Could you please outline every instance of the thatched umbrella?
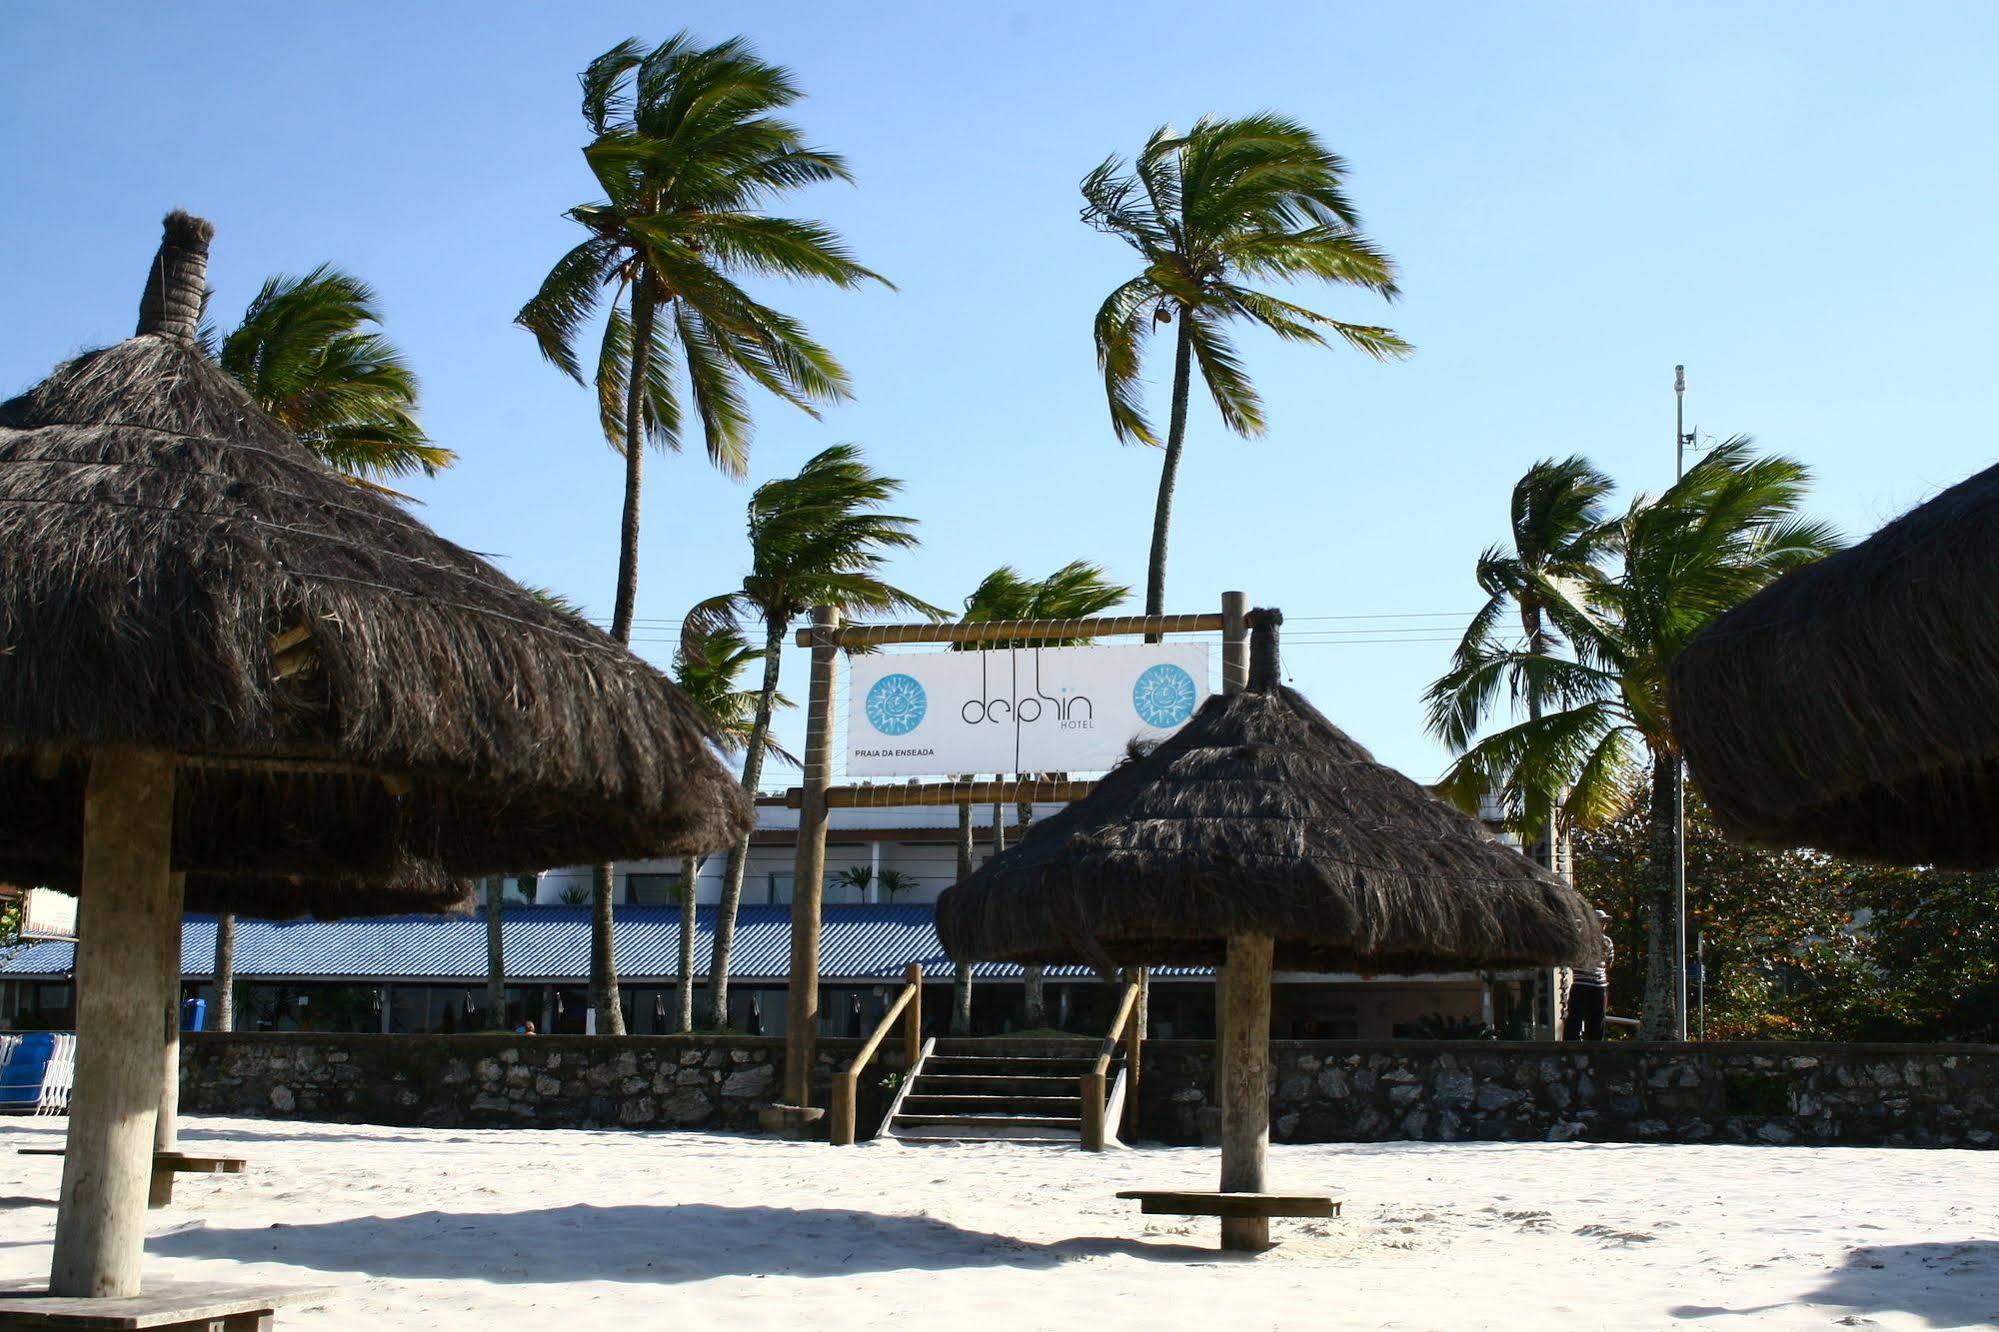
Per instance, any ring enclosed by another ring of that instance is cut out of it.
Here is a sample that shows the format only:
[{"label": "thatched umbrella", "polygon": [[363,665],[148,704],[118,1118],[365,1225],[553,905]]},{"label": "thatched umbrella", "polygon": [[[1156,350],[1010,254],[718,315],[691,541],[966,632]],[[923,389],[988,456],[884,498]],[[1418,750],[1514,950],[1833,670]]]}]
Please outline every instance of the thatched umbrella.
[{"label": "thatched umbrella", "polygon": [[[1224,1192],[1261,1192],[1268,1132],[1270,977],[1274,965],[1289,969],[1403,973],[1444,968],[1569,965],[1595,958],[1601,941],[1592,910],[1566,882],[1489,837],[1481,825],[1370,755],[1281,681],[1276,611],[1252,612],[1252,666],[1245,691],[1213,696],[1177,734],[1107,774],[1090,796],[1050,818],[939,900],[937,929],[953,958],[1033,963],[1084,962],[1097,965],[1221,964],[1219,1008]],[[1265,1248],[1268,1221],[1224,1219],[1224,1247]]]},{"label": "thatched umbrella", "polygon": [[521,866],[710,851],[738,837],[750,819],[745,800],[710,751],[704,723],[669,681],[598,631],[546,607],[483,560],[441,539],[390,501],[337,478],[261,410],[195,343],[210,226],[175,213],[145,288],[137,337],[74,359],[0,410],[0,877],[75,884],[81,897],[78,1063],[51,1287],[59,1295],[135,1293],[163,1042],[162,1004],[174,1003],[162,939],[183,908],[175,890],[183,874],[201,905],[261,915],[434,908],[464,899],[458,880]]},{"label": "thatched umbrella", "polygon": [[1685,649],[1673,665],[1671,699],[1675,733],[1706,800],[1722,829],[1739,839],[1771,847],[1806,846],[1879,861],[1971,868],[1999,865],[1999,466],[1977,474],[1891,522],[1865,541],[1786,576],[1721,617]]}]

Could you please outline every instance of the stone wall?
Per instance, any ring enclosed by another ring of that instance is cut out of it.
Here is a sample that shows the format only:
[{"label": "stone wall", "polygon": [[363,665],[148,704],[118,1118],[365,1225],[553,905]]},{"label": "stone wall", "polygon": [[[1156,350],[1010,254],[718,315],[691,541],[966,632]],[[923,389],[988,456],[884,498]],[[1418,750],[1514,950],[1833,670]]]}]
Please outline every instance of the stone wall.
[{"label": "stone wall", "polygon": [[[181,1107],[188,1112],[449,1127],[614,1127],[755,1130],[758,1110],[782,1098],[782,1038],[521,1036],[489,1034],[379,1036],[288,1032],[184,1034]],[[859,1121],[871,1127],[884,1111],[880,1079],[899,1065],[900,1043],[889,1042],[861,1082]],[[848,1064],[861,1042],[842,1039],[819,1042],[815,1104],[824,1105],[832,1069]]]},{"label": "stone wall", "polygon": [[[1549,1043],[1274,1041],[1272,1135],[1276,1141],[1497,1140],[1698,1141],[1999,1147],[1999,1046],[1922,1045]],[[756,1129],[758,1112],[781,1095],[782,1039],[746,1037],[522,1037],[500,1034],[366,1036],[302,1033],[184,1035],[182,1105],[189,1112],[412,1125]],[[1142,1137],[1192,1144],[1213,1133],[1213,1050],[1210,1042],[1152,1041],[1145,1046]],[[862,1080],[857,1121],[863,1136],[874,1132],[885,1107],[884,1077],[898,1070],[900,1041],[890,1040]],[[824,1106],[833,1070],[851,1061],[859,1041],[820,1041],[813,1103]]]},{"label": "stone wall", "polygon": [[[1620,1041],[1600,1044],[1449,1042],[1277,1042],[1273,1042],[1273,1141],[1506,1140],[1691,1141],[1999,1147],[1999,1046],[1766,1043],[1679,1045]],[[1153,1041],[1145,1046],[1143,1105],[1146,1136],[1189,1144],[1212,1135],[1212,1048],[1209,1042]]]}]

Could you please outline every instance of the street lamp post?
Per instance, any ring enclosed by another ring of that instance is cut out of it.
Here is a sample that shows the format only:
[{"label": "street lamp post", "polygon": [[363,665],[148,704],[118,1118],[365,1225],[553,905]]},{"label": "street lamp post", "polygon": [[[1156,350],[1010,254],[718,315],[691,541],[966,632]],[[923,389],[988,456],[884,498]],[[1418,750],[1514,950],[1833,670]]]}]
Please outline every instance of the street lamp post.
[{"label": "street lamp post", "polygon": [[[1677,1039],[1684,1043],[1688,1038],[1687,911],[1686,884],[1686,824],[1685,801],[1686,771],[1684,759],[1676,756],[1675,807],[1676,851],[1674,865],[1676,912],[1675,974],[1676,984],[1675,1030]],[[1684,400],[1686,385],[1684,365],[1676,365],[1674,386],[1676,401],[1676,482],[1684,477],[1684,455],[1690,439],[1684,427]]]}]

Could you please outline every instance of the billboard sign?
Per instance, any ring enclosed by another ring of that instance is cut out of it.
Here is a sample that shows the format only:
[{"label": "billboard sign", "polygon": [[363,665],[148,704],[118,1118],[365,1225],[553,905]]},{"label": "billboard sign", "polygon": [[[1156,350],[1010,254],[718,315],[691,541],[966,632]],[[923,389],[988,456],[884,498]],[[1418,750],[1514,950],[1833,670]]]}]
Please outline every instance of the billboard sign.
[{"label": "billboard sign", "polygon": [[1208,645],[1178,643],[1135,646],[1022,648],[853,657],[844,768],[849,777],[1103,771],[1117,764],[1132,739],[1158,740],[1178,729],[1208,696]]}]

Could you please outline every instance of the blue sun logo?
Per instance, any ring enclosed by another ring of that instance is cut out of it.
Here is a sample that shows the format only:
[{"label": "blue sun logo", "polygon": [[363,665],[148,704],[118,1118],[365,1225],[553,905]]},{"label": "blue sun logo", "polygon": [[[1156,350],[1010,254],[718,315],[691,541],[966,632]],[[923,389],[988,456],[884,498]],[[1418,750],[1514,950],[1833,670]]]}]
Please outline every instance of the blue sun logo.
[{"label": "blue sun logo", "polygon": [[919,682],[909,674],[897,673],[882,677],[869,690],[865,704],[866,716],[875,729],[889,736],[902,736],[912,731],[923,721],[927,708],[926,692]]},{"label": "blue sun logo", "polygon": [[1149,668],[1139,675],[1132,689],[1132,702],[1137,714],[1148,726],[1165,729],[1178,726],[1191,717],[1198,693],[1192,676],[1179,666],[1162,662]]}]

